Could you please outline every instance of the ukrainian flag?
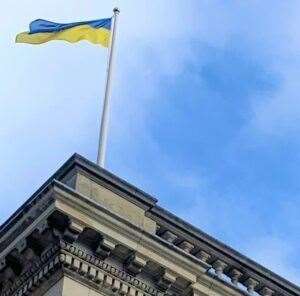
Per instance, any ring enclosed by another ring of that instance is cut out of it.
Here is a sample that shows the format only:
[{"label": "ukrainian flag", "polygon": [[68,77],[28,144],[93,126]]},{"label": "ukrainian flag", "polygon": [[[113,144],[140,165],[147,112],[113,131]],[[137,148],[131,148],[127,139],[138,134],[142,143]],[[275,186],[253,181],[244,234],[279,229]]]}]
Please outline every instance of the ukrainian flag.
[{"label": "ukrainian flag", "polygon": [[30,31],[21,33],[17,35],[16,40],[17,44],[18,43],[41,44],[49,41],[56,40],[62,40],[67,41],[73,43],[83,40],[87,40],[94,44],[99,44],[105,47],[109,46],[112,18],[107,18],[105,19],[95,20],[91,21],[70,23],[63,24],[51,22],[46,20],[39,19],[31,22],[30,27]]}]

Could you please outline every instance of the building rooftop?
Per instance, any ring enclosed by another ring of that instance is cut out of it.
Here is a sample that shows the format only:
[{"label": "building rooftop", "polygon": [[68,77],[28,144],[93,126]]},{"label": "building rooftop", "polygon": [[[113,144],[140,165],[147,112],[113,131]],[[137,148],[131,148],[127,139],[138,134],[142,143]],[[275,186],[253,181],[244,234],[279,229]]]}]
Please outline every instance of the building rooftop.
[{"label": "building rooftop", "polygon": [[202,262],[202,264],[207,270],[207,274],[221,281],[226,285],[247,294],[247,291],[265,291],[258,294],[263,295],[300,295],[300,288],[294,284],[273,272],[204,232],[173,214],[159,206],[157,199],[102,168],[78,154],[74,154],[71,158],[64,163],[15,213],[4,223],[0,226],[0,258],[8,243],[1,239],[14,231],[16,226],[28,212],[39,200],[44,195],[54,186],[58,186],[66,190],[70,190],[71,178],[65,179],[73,169],[79,170],[91,178],[96,180],[102,186],[114,192],[128,201],[145,210],[145,215],[156,223],[155,231],[151,235],[171,249],[181,253],[192,262]]}]

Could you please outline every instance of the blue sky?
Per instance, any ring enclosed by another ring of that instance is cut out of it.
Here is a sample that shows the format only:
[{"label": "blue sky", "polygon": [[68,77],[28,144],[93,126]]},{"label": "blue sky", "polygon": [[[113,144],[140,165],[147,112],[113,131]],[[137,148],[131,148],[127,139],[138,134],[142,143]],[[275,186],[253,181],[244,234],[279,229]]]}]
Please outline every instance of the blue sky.
[{"label": "blue sky", "polygon": [[32,0],[22,1],[10,0],[1,8],[0,77],[0,142],[0,197],[0,224],[19,206],[75,151],[92,160],[96,159],[99,124],[102,102],[107,50],[84,42],[74,45],[61,42],[53,42],[40,46],[14,44],[14,36],[28,27],[29,22],[37,18],[44,18],[59,22],[70,22],[110,16],[113,7],[117,5],[121,10],[113,86],[107,169],[157,197],[160,204],[176,214],[278,273],[299,284],[300,206],[300,138],[300,85],[298,81],[300,76],[300,3],[296,1],[259,1],[173,0],[133,1],[55,0],[43,2]]}]

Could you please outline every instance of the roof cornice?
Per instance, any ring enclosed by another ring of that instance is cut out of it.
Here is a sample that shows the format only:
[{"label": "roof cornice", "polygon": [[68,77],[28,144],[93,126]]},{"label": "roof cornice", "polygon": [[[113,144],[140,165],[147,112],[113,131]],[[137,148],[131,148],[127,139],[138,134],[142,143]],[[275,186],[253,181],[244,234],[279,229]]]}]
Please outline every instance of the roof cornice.
[{"label": "roof cornice", "polygon": [[229,261],[231,261],[233,265],[237,265],[244,269],[252,272],[265,280],[270,282],[284,290],[286,290],[296,295],[300,295],[300,287],[275,273],[258,263],[211,236],[201,230],[164,209],[156,205],[149,211],[148,216],[152,218],[156,216],[162,221],[164,221],[176,229],[185,234],[189,237],[206,245],[211,249],[215,250],[219,257],[225,258]]},{"label": "roof cornice", "polygon": [[167,229],[180,233],[182,240],[191,241],[198,243],[217,254],[217,257],[230,264],[231,267],[242,269],[248,275],[254,274],[260,280],[265,283],[269,283],[272,287],[276,287],[280,290],[287,291],[291,295],[300,295],[300,287],[292,283],[271,271],[209,235],[197,228],[157,205],[157,199],[90,161],[78,154],[74,154],[19,208],[16,212],[9,217],[7,221],[0,226],[0,238],[4,235],[22,219],[22,218],[39,199],[52,187],[56,180],[60,181],[69,173],[74,169],[80,169],[106,185],[123,193],[145,207],[148,218],[149,217]]},{"label": "roof cornice", "polygon": [[94,163],[88,160],[79,154],[75,153],[36,191],[32,195],[29,199],[6,220],[0,227],[0,237],[14,225],[27,211],[30,206],[41,194],[45,192],[54,179],[59,181],[75,167],[79,167],[95,176],[97,178],[125,193],[131,196],[140,202],[144,204],[149,208],[153,207],[157,203],[157,199],[148,194],[136,187],[132,185],[108,171],[100,167]]}]

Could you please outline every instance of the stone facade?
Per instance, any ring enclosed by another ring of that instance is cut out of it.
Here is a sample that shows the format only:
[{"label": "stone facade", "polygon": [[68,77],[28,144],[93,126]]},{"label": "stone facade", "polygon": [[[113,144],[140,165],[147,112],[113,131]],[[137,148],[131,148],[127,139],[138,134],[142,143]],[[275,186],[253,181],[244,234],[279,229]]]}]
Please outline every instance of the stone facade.
[{"label": "stone facade", "polygon": [[5,223],[0,228],[0,296],[44,295],[48,296],[117,295],[140,296],[194,296],[248,295],[277,296],[300,296],[300,288],[192,226],[158,206],[156,199],[145,193],[78,155],[74,155]]}]

